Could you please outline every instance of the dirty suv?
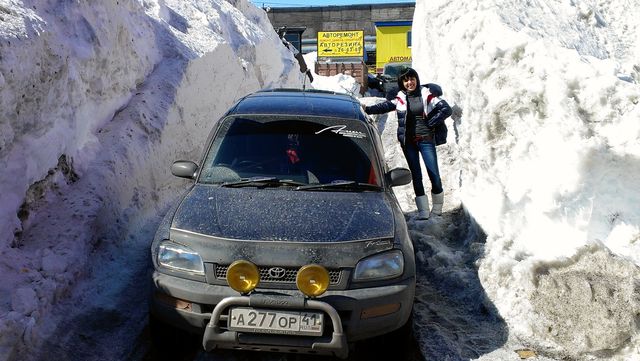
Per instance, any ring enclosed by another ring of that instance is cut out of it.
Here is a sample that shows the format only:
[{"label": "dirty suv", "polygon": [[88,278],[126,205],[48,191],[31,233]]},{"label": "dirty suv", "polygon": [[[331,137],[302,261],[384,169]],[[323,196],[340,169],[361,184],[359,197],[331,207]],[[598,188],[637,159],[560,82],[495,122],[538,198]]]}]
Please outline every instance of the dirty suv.
[{"label": "dirty suv", "polygon": [[403,168],[387,169],[383,156],[382,142],[376,127],[362,111],[359,102],[352,96],[327,92],[278,89],[253,93],[241,99],[214,125],[199,163],[182,160],[174,162],[171,169],[175,176],[192,179],[194,183],[166,215],[155,236],[151,251],[154,268],[150,315],[154,325],[162,324],[198,332],[207,351],[220,348],[335,355],[345,359],[353,342],[390,333],[404,326],[411,315],[416,282],[414,252],[403,213],[390,187],[410,183],[410,172]]}]

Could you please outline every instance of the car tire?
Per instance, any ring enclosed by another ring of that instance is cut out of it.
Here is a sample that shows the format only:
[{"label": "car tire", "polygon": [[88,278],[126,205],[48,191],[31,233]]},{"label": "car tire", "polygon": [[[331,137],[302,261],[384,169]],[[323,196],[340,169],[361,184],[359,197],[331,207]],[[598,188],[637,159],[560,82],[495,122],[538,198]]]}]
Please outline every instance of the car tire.
[{"label": "car tire", "polygon": [[198,338],[194,335],[185,331],[172,326],[160,320],[150,313],[149,318],[150,352],[150,360],[164,361],[167,360],[188,360],[193,359],[194,353],[199,350],[199,345]]},{"label": "car tire", "polygon": [[386,360],[411,361],[424,361],[419,351],[415,338],[413,330],[413,317],[411,316],[405,324],[398,329],[387,334],[358,342],[350,354],[350,360],[364,361],[377,360],[375,359]]}]

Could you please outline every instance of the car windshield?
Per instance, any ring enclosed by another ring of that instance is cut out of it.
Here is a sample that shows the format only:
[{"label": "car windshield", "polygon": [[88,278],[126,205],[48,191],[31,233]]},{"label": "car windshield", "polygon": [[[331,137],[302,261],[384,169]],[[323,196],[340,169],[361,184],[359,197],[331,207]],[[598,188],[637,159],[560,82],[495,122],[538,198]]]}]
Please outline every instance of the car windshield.
[{"label": "car windshield", "polygon": [[[296,187],[337,183],[372,185],[377,187],[357,187],[341,188],[353,190],[371,190],[381,186],[380,172],[375,156],[374,142],[365,124],[359,121],[319,117],[290,117],[257,115],[245,116],[230,116],[223,119],[213,139],[199,176],[198,182],[206,184],[219,184],[226,187]],[[341,187],[313,187],[309,189],[329,189]]]}]

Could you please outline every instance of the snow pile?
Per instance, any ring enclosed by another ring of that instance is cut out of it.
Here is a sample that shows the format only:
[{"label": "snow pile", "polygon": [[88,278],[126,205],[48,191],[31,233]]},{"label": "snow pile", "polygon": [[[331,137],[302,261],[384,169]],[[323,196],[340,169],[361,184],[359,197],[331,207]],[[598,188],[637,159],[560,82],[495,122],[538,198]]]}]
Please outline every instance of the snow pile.
[{"label": "snow pile", "polygon": [[640,344],[638,332],[640,264],[640,192],[636,183],[640,176],[640,96],[639,29],[640,2],[542,1],[527,5],[504,1],[463,3],[440,1],[416,4],[413,34],[426,33],[426,37],[414,39],[413,60],[423,80],[440,83],[454,111],[449,150],[441,153],[442,163],[457,170],[445,183],[458,182],[461,200],[488,236],[479,274],[485,290],[509,326],[510,336],[539,350],[561,357],[607,356],[617,353],[639,358]]},{"label": "snow pile", "polygon": [[355,78],[349,75],[342,74],[338,74],[331,76],[321,76],[315,73],[315,64],[317,60],[317,51],[303,55],[304,59],[313,77],[313,82],[309,84],[309,88],[331,91],[349,94],[356,97],[360,97],[360,85]]},{"label": "snow pile", "polygon": [[56,2],[38,0],[25,3],[14,1],[0,3],[0,185],[0,272],[4,275],[0,291],[0,354],[7,356],[17,341],[30,345],[39,340],[38,331],[52,305],[66,297],[93,264],[92,252],[101,245],[112,244],[127,248],[137,241],[142,250],[150,240],[126,238],[146,220],[161,212],[184,185],[169,174],[169,164],[179,156],[193,155],[196,160],[212,123],[237,99],[260,88],[280,86],[299,87],[302,83],[295,59],[282,45],[264,12],[244,0],[232,1],[213,0],[208,2],[111,0],[98,2]]}]

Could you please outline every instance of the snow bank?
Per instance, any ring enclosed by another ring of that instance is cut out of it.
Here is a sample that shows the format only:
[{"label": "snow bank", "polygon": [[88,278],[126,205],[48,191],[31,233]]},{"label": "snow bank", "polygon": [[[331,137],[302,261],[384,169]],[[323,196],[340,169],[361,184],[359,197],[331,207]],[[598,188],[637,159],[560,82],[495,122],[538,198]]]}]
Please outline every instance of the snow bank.
[{"label": "snow bank", "polygon": [[331,91],[349,94],[355,97],[360,97],[360,85],[355,78],[349,75],[342,74],[338,74],[330,76],[321,76],[315,73],[315,64],[317,60],[317,52],[311,52],[303,56],[306,63],[313,77],[313,83],[308,84],[308,88]]},{"label": "snow bank", "polygon": [[3,7],[3,18],[14,26],[2,28],[0,71],[3,86],[0,90],[0,163],[3,169],[1,182],[4,187],[0,199],[4,211],[0,215],[0,246],[4,248],[15,242],[14,234],[22,229],[17,213],[29,186],[47,175],[47,170],[55,167],[61,154],[65,154],[77,164],[89,161],[93,155],[85,151],[97,141],[93,134],[97,128],[109,120],[118,109],[126,104],[136,86],[141,83],[160,58],[151,20],[138,5],[132,2],[118,6],[115,2],[96,4],[52,4],[41,0],[28,8],[15,2]]},{"label": "snow bank", "polygon": [[8,356],[17,342],[27,346],[39,342],[39,331],[52,305],[69,292],[94,261],[91,254],[96,248],[108,244],[136,247],[135,241],[144,247],[149,240],[132,240],[126,237],[145,219],[154,219],[185,185],[169,174],[170,163],[182,156],[197,160],[212,122],[240,97],[260,88],[278,86],[299,87],[303,81],[294,58],[282,45],[264,12],[244,0],[198,2],[152,1],[53,2],[42,0],[30,2],[28,8],[20,2],[3,3],[0,8],[0,166],[3,170],[0,174],[0,271],[4,275],[0,291],[0,354]]},{"label": "snow bank", "polygon": [[581,358],[586,355],[610,352],[628,347],[630,356],[640,354],[637,320],[640,309],[638,290],[640,255],[640,191],[636,185],[640,175],[640,100],[638,51],[640,3],[634,0],[626,5],[608,3],[544,1],[526,6],[509,1],[458,3],[437,0],[416,5],[413,34],[424,32],[427,37],[414,40],[413,60],[423,79],[440,83],[454,109],[455,132],[449,134],[456,145],[445,161],[458,167],[462,201],[489,237],[479,272],[482,284],[509,326],[510,336],[554,355]]}]

